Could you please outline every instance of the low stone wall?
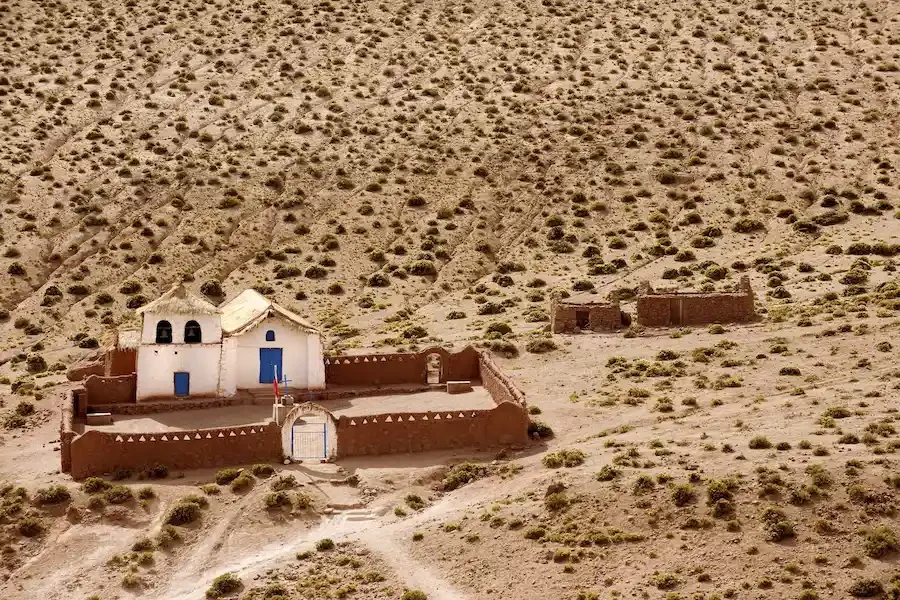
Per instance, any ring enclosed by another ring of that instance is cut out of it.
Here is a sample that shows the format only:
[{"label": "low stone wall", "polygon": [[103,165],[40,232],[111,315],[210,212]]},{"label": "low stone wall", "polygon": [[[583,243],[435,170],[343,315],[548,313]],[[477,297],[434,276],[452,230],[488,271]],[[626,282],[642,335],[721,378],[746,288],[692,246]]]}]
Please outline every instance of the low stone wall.
[{"label": "low stone wall", "polygon": [[428,358],[432,353],[441,356],[441,373],[440,382],[444,383],[448,380],[477,379],[478,353],[473,347],[467,347],[458,352],[452,353],[443,348],[433,347],[416,353],[382,354],[326,357],[325,362],[326,385],[361,386],[375,386],[411,383],[426,383]]},{"label": "low stone wall", "polygon": [[280,428],[273,422],[262,425],[167,432],[123,434],[102,432],[93,429],[71,440],[71,458],[67,471],[65,461],[62,468],[77,479],[111,473],[118,468],[127,468],[137,472],[158,465],[164,465],[171,469],[183,469],[210,468],[266,462],[281,461],[282,453]]},{"label": "low stone wall", "polygon": [[337,423],[337,457],[405,453],[464,448],[482,449],[492,447],[527,443],[528,438],[527,431],[528,419],[524,409],[510,402],[503,402],[492,410],[380,414],[361,417],[341,417]]},{"label": "low stone wall", "polygon": [[108,377],[92,375],[85,379],[84,386],[87,393],[87,400],[88,406],[94,406],[135,402],[136,386],[136,373],[125,375]]}]

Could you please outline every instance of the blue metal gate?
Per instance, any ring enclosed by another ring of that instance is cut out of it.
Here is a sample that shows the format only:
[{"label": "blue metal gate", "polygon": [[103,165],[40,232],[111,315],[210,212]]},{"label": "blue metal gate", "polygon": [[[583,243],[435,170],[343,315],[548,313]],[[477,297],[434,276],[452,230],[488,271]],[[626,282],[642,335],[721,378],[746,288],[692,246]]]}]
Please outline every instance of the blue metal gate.
[{"label": "blue metal gate", "polygon": [[326,422],[310,422],[298,421],[292,426],[291,439],[292,459],[299,460],[323,460],[327,458],[327,439]]}]

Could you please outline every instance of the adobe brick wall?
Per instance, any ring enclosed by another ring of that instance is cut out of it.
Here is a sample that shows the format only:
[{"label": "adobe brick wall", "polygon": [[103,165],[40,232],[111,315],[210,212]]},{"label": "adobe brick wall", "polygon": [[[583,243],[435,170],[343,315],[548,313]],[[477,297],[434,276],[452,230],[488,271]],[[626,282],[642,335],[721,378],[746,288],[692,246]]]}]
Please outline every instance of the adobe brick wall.
[{"label": "adobe brick wall", "polygon": [[430,354],[439,354],[441,358],[441,381],[465,379],[477,379],[478,353],[474,348],[468,347],[456,353],[450,353],[445,348],[434,347],[416,353],[384,354],[326,357],[325,362],[326,385],[363,386],[375,386],[408,383],[425,383],[427,378],[427,361]]},{"label": "adobe brick wall", "polygon": [[479,353],[480,376],[482,384],[497,404],[508,402],[513,403],[524,411],[526,403],[525,396],[496,364],[490,354],[486,352]]},{"label": "adobe brick wall", "polygon": [[510,402],[503,402],[492,410],[385,414],[351,418],[342,415],[337,424],[337,457],[417,452],[462,448],[483,448],[524,443],[528,441],[527,431],[528,419],[524,409]]},{"label": "adobe brick wall", "polygon": [[66,393],[61,407],[60,434],[60,445],[61,467],[61,472],[70,472],[72,460],[71,444],[76,434],[73,429],[75,414],[75,392],[71,390]]},{"label": "adobe brick wall", "polygon": [[754,296],[747,277],[743,276],[736,292],[697,293],[657,293],[645,282],[641,284],[641,289],[637,301],[637,320],[640,325],[658,327],[720,323],[749,322],[755,318]]},{"label": "adobe brick wall", "polygon": [[108,433],[92,430],[74,438],[71,443],[71,457],[69,472],[73,478],[78,479],[110,473],[119,468],[128,468],[137,471],[149,468],[158,464],[180,470],[280,461],[282,457],[281,428],[271,422],[264,425],[180,431],[163,433],[125,434]]},{"label": "adobe brick wall", "polygon": [[553,333],[573,333],[579,330],[577,323],[577,311],[587,311],[589,319],[587,329],[594,331],[614,331],[622,328],[625,323],[625,319],[618,303],[600,304],[581,304],[555,301],[551,302],[551,329]]},{"label": "adobe brick wall", "polygon": [[104,360],[104,375],[108,377],[113,376],[127,375],[136,372],[137,350],[117,349],[108,350],[105,355]]},{"label": "adobe brick wall", "polygon": [[89,406],[100,406],[110,404],[119,404],[135,402],[136,376],[133,372],[133,374],[110,377],[91,375],[85,379],[84,386],[87,393],[87,402]]},{"label": "adobe brick wall", "polygon": [[79,363],[70,367],[67,371],[67,379],[74,382],[81,381],[91,375],[103,376],[105,373],[105,366],[103,360],[84,363]]}]

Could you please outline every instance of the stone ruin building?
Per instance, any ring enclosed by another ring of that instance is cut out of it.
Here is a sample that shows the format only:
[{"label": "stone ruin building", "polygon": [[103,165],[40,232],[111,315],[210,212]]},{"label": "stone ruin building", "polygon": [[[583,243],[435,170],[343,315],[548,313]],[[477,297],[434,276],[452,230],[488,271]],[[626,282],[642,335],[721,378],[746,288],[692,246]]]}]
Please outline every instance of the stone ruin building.
[{"label": "stone ruin building", "polygon": [[658,327],[749,322],[755,318],[754,295],[747,276],[742,276],[736,291],[729,292],[693,292],[655,291],[646,280],[640,284],[637,299],[637,321],[641,326]]},{"label": "stone ruin building", "polygon": [[578,331],[614,331],[631,324],[630,315],[620,310],[618,301],[609,302],[593,294],[585,294],[571,297],[566,299],[554,300],[551,305],[551,329],[553,333],[574,333]]}]

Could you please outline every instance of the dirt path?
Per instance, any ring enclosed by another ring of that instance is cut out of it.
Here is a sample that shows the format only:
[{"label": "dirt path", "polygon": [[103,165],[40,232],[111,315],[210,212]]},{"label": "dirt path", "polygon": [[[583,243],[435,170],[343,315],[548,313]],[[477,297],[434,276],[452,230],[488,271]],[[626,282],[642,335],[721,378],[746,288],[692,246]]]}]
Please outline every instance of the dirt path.
[{"label": "dirt path", "polygon": [[[357,541],[382,557],[410,589],[420,589],[435,600],[465,600],[469,598],[432,569],[413,558],[407,550],[406,544],[416,529],[429,522],[446,519],[478,504],[496,498],[496,491],[488,479],[468,485],[464,494],[456,493],[446,495],[433,505],[402,520],[386,521],[381,519],[388,511],[387,503],[368,509],[347,510],[323,518],[318,527],[303,530],[287,529],[280,539],[257,549],[243,548],[240,555],[228,557],[216,553],[232,527],[244,502],[236,506],[230,518],[224,519],[209,533],[203,543],[195,549],[168,585],[145,595],[148,600],[193,600],[201,597],[213,578],[225,572],[234,572],[246,581],[264,570],[273,568],[277,563],[292,560],[296,553],[313,547],[315,541],[326,537],[338,541]],[[511,484],[506,493],[514,493],[534,485],[534,480],[544,475],[537,471],[533,476],[523,477]]]}]

